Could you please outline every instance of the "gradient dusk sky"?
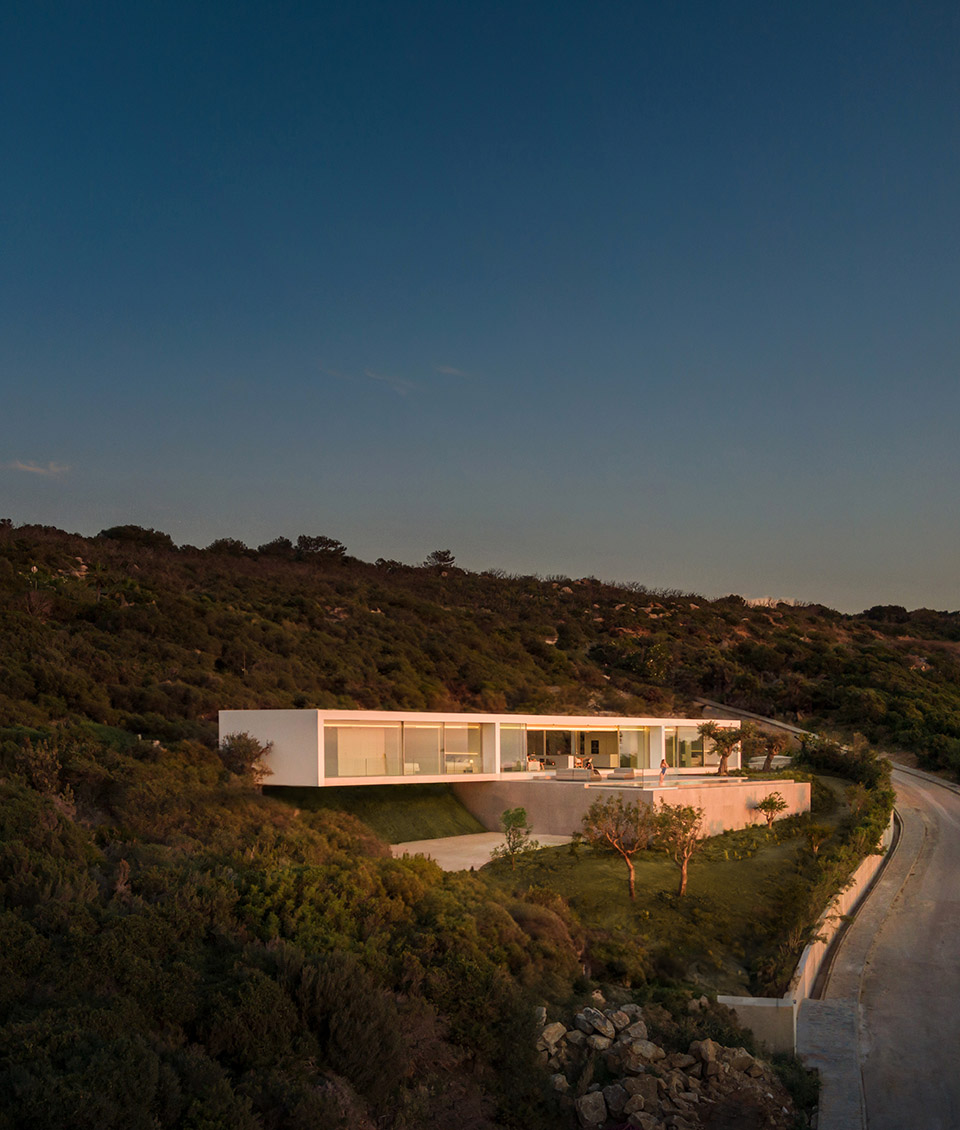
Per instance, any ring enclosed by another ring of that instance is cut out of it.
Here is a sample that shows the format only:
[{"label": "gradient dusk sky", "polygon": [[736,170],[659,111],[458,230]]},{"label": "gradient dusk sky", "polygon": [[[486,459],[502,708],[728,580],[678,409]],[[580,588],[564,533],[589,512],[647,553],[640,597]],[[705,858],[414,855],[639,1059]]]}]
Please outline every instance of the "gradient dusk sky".
[{"label": "gradient dusk sky", "polygon": [[853,611],[881,602],[957,610],[960,597],[960,12],[955,2],[770,3],[467,2],[208,3],[8,0],[0,14],[0,516],[89,534],[122,522],[156,527],[191,545],[230,535],[251,545],[304,532],[338,537],[358,556],[419,562],[434,548],[450,548],[464,567],[629,580],[704,593],[799,598]]}]

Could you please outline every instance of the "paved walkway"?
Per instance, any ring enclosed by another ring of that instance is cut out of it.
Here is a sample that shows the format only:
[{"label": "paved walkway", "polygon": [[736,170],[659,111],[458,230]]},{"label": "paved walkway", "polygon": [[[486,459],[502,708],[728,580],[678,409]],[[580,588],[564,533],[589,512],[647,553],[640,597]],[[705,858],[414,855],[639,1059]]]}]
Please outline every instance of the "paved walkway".
[{"label": "paved walkway", "polygon": [[[492,850],[503,843],[503,833],[486,832],[482,833],[428,840],[412,841],[391,845],[394,857],[422,855],[434,859],[444,871],[456,871],[482,867],[491,860]],[[567,836],[539,834],[535,837],[542,847],[558,846],[570,842],[571,837]]]},{"label": "paved walkway", "polygon": [[898,767],[894,776],[902,825],[901,841],[840,944],[827,980],[823,999],[803,1001],[798,1014],[798,1049],[807,1064],[821,1071],[820,1130],[889,1130],[921,1125],[927,1130],[955,1130],[960,1124],[960,1086],[953,1066],[960,968],[954,941],[960,931],[960,902],[956,877],[960,863],[960,804],[953,794],[959,790],[925,774]]}]

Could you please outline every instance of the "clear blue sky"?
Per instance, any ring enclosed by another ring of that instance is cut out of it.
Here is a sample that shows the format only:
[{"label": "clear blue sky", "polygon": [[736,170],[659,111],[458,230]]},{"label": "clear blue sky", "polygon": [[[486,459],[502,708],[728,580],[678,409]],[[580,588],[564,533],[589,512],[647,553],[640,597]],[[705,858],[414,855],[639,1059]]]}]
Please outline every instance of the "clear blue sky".
[{"label": "clear blue sky", "polygon": [[119,522],[155,526],[192,545],[231,535],[254,546],[283,533],[338,536],[357,556],[415,561],[448,546],[467,568],[596,576],[704,592],[798,597],[853,611],[878,602],[960,608],[960,16],[955,2],[847,3],[458,3],[10,2],[0,13],[0,516],[90,533]]}]

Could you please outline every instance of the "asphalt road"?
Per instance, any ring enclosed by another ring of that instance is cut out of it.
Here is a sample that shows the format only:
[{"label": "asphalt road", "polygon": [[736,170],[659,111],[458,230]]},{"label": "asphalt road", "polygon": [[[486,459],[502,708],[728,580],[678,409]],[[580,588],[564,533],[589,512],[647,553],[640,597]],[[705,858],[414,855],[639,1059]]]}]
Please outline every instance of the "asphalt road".
[{"label": "asphalt road", "polygon": [[897,806],[904,822],[903,857],[891,878],[897,886],[880,921],[862,924],[874,932],[860,977],[860,1053],[868,1130],[901,1130],[905,1127],[921,1127],[925,1130],[956,1130],[960,1125],[960,1069],[957,1052],[960,1033],[960,794],[900,769],[893,774],[898,796]]},{"label": "asphalt road", "polygon": [[822,999],[803,1001],[799,1011],[798,1046],[803,1059],[821,1072],[820,1128],[831,1130],[960,1130],[960,1069],[956,1060],[960,1031],[960,790],[914,771],[897,769],[893,775],[902,827],[898,845],[853,920],[834,957]]}]

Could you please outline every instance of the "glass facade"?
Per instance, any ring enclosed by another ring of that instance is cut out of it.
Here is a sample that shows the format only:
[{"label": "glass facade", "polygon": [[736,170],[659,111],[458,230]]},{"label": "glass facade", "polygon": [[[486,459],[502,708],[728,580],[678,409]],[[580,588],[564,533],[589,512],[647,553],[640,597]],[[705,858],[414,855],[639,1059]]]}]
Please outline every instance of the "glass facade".
[{"label": "glass facade", "polygon": [[682,727],[677,727],[677,746],[678,768],[694,768],[703,766],[703,741],[695,727]]},{"label": "glass facade", "polygon": [[664,752],[663,756],[667,763],[668,767],[673,768],[677,766],[677,727],[665,727],[664,732]]},{"label": "glass facade", "polygon": [[514,724],[502,723],[500,727],[500,762],[502,771],[510,772],[517,771],[525,771],[527,767],[527,729],[525,724]]},{"label": "glass facade", "polygon": [[410,723],[376,724],[329,723],[324,726],[325,777],[372,777],[410,775],[432,776],[483,772],[481,724],[457,723]]},{"label": "glass facade", "polygon": [[708,741],[706,745],[696,726],[665,727],[665,755],[668,765],[672,768],[701,768],[718,765],[717,759],[713,754],[713,745]]},{"label": "glass facade", "polygon": [[359,724],[331,725],[324,726],[325,775],[329,777],[384,776],[401,774],[401,723],[382,725],[363,725]]},{"label": "glass facade", "polygon": [[[578,768],[588,764],[599,770],[624,769],[655,770],[659,764],[659,726],[604,726],[582,730],[550,725],[531,727],[524,723],[439,721],[379,722],[375,723],[334,721],[324,723],[324,770],[326,779],[407,776],[443,777],[452,775],[494,773],[493,740],[499,728],[500,772],[517,772]],[[663,726],[663,753],[670,768],[695,770],[716,767],[718,760],[711,742],[700,737],[697,725]]]},{"label": "glass facade", "polygon": [[448,774],[455,773],[478,773],[483,771],[482,758],[482,737],[480,724],[445,723],[443,727],[444,755],[444,772]]},{"label": "glass facade", "polygon": [[437,775],[442,773],[442,754],[443,728],[442,724],[406,723],[403,728],[404,773],[416,775]]},{"label": "glass facade", "polygon": [[619,730],[619,767],[624,768],[630,768],[640,770],[654,768],[651,764],[650,741],[650,727],[645,727],[631,729],[623,728]]}]

